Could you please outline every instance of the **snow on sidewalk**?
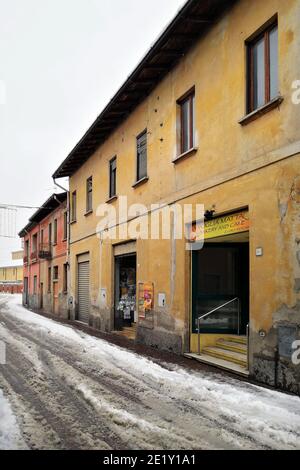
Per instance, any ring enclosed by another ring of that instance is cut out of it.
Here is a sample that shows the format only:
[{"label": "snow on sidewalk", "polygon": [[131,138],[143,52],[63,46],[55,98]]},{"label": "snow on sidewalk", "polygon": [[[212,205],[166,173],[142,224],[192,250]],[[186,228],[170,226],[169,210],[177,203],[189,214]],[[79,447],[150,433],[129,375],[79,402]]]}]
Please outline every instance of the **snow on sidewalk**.
[{"label": "snow on sidewalk", "polygon": [[23,449],[27,448],[21,437],[20,431],[17,422],[16,418],[13,413],[10,404],[4,396],[2,390],[0,390],[0,450],[12,450]]},{"label": "snow on sidewalk", "polygon": [[[192,405],[198,410],[200,416],[202,411],[218,421],[218,416],[235,427],[237,433],[257,439],[260,435],[261,443],[272,448],[300,449],[300,398],[247,383],[217,374],[205,372],[193,372],[174,365],[166,368],[132,352],[97,338],[92,337],[69,326],[62,325],[24,309],[21,304],[21,296],[0,296],[0,304],[6,302],[9,314],[24,322],[41,334],[46,334],[67,345],[79,347],[84,350],[85,359],[104,369],[108,370],[116,376],[128,380],[128,370],[132,379],[136,378],[142,380],[146,384],[154,384],[161,395]],[[87,395],[91,395],[91,391],[84,388],[83,392]]]}]

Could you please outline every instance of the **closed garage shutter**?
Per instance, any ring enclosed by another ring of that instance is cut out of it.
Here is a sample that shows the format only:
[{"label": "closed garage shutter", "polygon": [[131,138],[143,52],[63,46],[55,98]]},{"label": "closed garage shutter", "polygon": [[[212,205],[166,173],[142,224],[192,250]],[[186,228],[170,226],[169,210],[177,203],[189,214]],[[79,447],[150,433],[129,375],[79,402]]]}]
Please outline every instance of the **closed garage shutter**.
[{"label": "closed garage shutter", "polygon": [[85,323],[89,322],[90,301],[89,290],[90,279],[89,270],[89,263],[87,260],[86,262],[78,263],[78,320]]}]

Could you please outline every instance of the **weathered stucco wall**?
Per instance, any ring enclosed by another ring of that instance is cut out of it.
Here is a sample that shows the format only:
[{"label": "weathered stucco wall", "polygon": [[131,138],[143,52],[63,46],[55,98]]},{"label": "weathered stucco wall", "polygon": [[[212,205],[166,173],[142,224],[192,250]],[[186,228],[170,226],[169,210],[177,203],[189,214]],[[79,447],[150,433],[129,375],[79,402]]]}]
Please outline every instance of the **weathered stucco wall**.
[{"label": "weathered stucco wall", "polygon": [[[150,95],[70,179],[70,189],[77,192],[77,222],[71,225],[71,294],[76,301],[76,255],[90,251],[91,269],[91,324],[107,331],[112,327],[114,273],[113,268],[113,250],[110,241],[100,241],[95,234],[99,218],[96,214],[96,207],[108,199],[108,162],[117,154],[117,194],[128,196],[128,203],[171,203],[177,200],[181,203],[203,203],[208,209],[215,205],[217,214],[249,206],[250,225],[250,280],[251,372],[262,381],[295,390],[296,372],[284,372],[287,359],[278,358],[278,329],[280,325],[299,325],[300,278],[299,187],[300,151],[300,107],[292,103],[292,83],[299,78],[300,62],[300,3],[296,0],[281,1],[277,0],[256,1],[242,0],[224,16],[163,80]],[[148,330],[140,325],[138,338],[150,344],[179,352],[189,350],[190,298],[190,254],[184,250],[184,241],[152,241],[137,241],[137,281],[153,281],[155,286],[154,329]],[[279,91],[284,100],[281,106],[242,128],[238,122],[245,114],[245,40],[277,13],[279,29]],[[195,85],[196,129],[196,143],[198,150],[187,159],[172,163],[177,154],[177,100]],[[132,189],[136,174],[136,136],[147,127],[148,133],[148,182]],[[86,179],[93,175],[93,212],[86,217]],[[166,293],[166,308],[157,309],[157,292]],[[263,247],[264,256],[257,259],[255,252],[256,247]],[[101,301],[100,288],[105,288],[107,293],[105,304]],[[266,332],[265,339],[258,334],[262,329]],[[118,200],[110,204],[117,208]]]}]

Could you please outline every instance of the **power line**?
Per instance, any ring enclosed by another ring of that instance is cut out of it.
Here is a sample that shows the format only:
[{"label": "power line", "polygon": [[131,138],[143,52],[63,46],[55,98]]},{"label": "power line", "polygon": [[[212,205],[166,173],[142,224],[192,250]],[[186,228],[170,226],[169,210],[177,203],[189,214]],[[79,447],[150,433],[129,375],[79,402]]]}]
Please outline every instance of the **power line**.
[{"label": "power line", "polygon": [[11,209],[15,210],[20,209],[42,209],[46,207],[29,206],[20,205],[8,204],[0,204],[0,209]]}]

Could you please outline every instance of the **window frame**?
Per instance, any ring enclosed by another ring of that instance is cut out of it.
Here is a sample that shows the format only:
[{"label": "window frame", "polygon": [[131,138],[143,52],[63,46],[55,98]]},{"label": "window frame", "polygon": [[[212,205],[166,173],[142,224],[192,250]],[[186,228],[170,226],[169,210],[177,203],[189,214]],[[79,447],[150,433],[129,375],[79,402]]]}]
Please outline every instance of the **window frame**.
[{"label": "window frame", "polygon": [[51,248],[52,244],[52,223],[50,222],[48,226],[48,239],[49,245]]},{"label": "window frame", "polygon": [[[136,138],[136,182],[138,182],[148,178],[148,140],[147,129],[146,127]],[[146,174],[141,176],[140,171],[140,160],[141,152],[139,152],[140,144],[140,143],[144,137],[145,138],[145,142],[146,162]]]},{"label": "window frame", "polygon": [[58,265],[54,265],[56,266],[53,266],[53,282],[57,282],[59,279],[59,269]]},{"label": "window frame", "polygon": [[63,266],[63,292],[66,293],[68,292],[68,263],[65,263]]},{"label": "window frame", "polygon": [[72,192],[71,199],[71,223],[73,223],[77,221],[77,192],[76,190]]},{"label": "window frame", "polygon": [[54,246],[57,245],[58,237],[58,220],[56,217],[53,222],[53,244]]},{"label": "window frame", "polygon": [[37,284],[37,275],[34,275],[33,278],[33,295],[37,295],[38,291]]},{"label": "window frame", "polygon": [[86,181],[86,213],[89,213],[93,211],[93,178],[91,175]]},{"label": "window frame", "polygon": [[[117,195],[117,156],[114,156],[109,162],[109,199],[112,199],[116,197]],[[114,192],[112,192],[112,176],[114,176]],[[115,163],[115,168],[112,168],[114,163]]]},{"label": "window frame", "polygon": [[[195,87],[193,87],[185,93],[181,98],[176,101],[179,107],[180,117],[180,137],[179,154],[181,155],[187,153],[195,148]],[[189,125],[188,134],[190,145],[188,149],[184,149],[185,135],[185,130],[184,119],[183,106],[188,102],[189,104]]]},{"label": "window frame", "polygon": [[[270,59],[271,55],[270,40],[270,33],[276,28],[278,29],[278,19],[276,15],[264,25],[246,41],[247,53],[247,101],[247,113],[250,114],[267,105],[279,96],[278,94],[271,99],[271,72]],[[254,98],[254,48],[261,39],[263,39],[264,47],[264,98],[264,104],[255,107]],[[277,66],[279,69],[279,57],[277,57]]]},{"label": "window frame", "polygon": [[63,241],[66,241],[68,237],[68,213],[69,212],[65,211],[63,216],[64,220],[63,235]]},{"label": "window frame", "polygon": [[48,293],[51,293],[52,281],[52,269],[50,265],[48,268]]}]

